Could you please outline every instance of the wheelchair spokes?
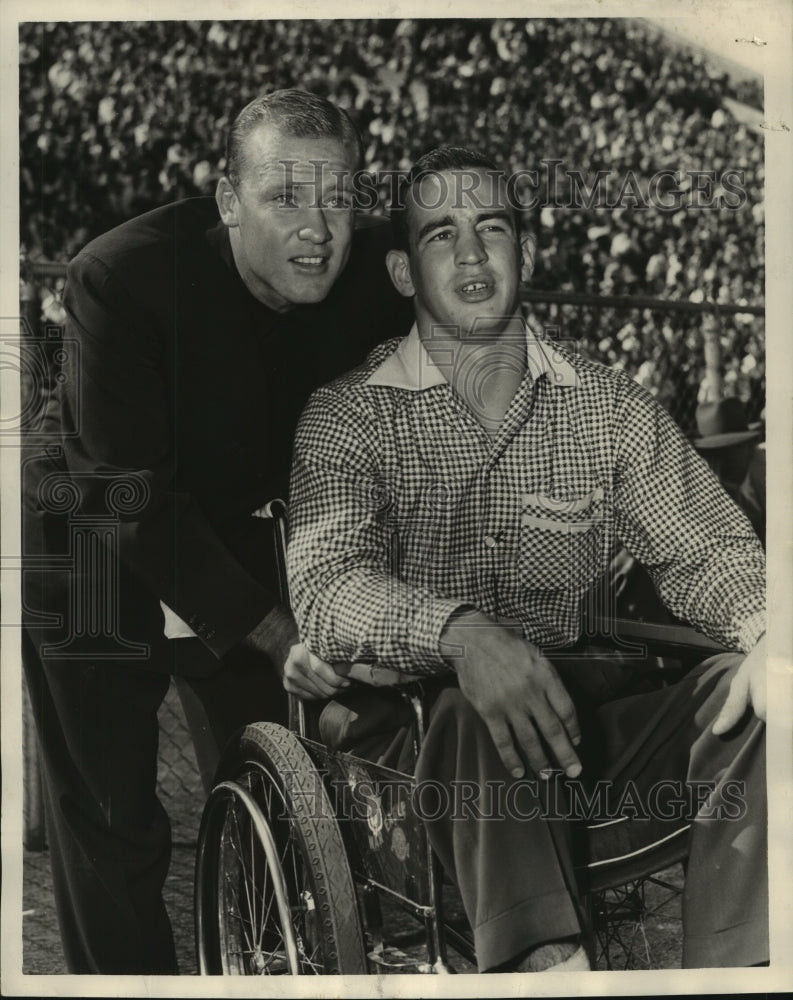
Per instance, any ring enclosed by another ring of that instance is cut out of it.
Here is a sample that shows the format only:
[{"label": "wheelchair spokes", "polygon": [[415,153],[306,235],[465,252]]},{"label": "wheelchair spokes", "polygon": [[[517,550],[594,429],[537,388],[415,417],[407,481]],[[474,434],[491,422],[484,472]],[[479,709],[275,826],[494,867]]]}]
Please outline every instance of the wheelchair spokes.
[{"label": "wheelchair spokes", "polygon": [[365,972],[365,960],[353,886],[336,822],[303,749],[293,735],[274,726],[249,726],[243,755],[229,761],[228,776],[215,787],[206,806],[199,836],[196,875],[196,925],[200,971],[205,974],[250,975],[314,975],[340,971]]},{"label": "wheelchair spokes", "polygon": [[660,927],[680,921],[672,904],[677,902],[683,887],[658,876],[646,876],[638,880],[595,893],[590,900],[597,953],[597,967],[608,970],[623,969],[649,969],[667,967],[660,959],[657,937]]}]

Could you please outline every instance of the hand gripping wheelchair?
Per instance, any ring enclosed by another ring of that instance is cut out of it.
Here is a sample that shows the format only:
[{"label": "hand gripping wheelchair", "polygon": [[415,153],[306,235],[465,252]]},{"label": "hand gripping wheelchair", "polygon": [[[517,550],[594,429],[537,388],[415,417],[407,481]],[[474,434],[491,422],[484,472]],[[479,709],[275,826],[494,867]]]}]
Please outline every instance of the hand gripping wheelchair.
[{"label": "hand gripping wheelchair", "polygon": [[[439,973],[454,972],[448,949],[475,968],[473,940],[467,921],[431,847],[423,823],[411,807],[415,784],[412,776],[345,753],[329,751],[317,738],[311,707],[290,696],[289,729],[270,723],[249,724],[225,754],[203,813],[196,853],[195,916],[199,973],[206,975],[363,974],[377,971]],[[680,888],[655,874],[685,859],[688,823],[681,821],[670,833],[641,851],[625,851],[616,822],[612,831],[587,826],[576,876],[586,911],[592,968],[639,967],[648,963],[643,921],[650,911],[648,886],[665,904]],[[615,640],[641,642],[651,652],[693,662],[722,649],[690,628],[622,621],[598,623],[604,646]],[[417,756],[423,735],[428,691],[433,682],[414,681],[398,687],[412,712],[414,752]],[[273,518],[283,597],[286,603],[285,506],[277,500],[264,509]],[[411,915],[412,930],[385,937],[383,915],[386,909]],[[592,643],[598,645],[598,630],[593,630]]]}]

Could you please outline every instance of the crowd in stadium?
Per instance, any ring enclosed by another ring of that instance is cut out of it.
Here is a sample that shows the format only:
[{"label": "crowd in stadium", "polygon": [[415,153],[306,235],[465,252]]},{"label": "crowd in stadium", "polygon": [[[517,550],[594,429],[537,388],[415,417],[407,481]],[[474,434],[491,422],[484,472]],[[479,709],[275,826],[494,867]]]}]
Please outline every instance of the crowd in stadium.
[{"label": "crowd in stadium", "polygon": [[[763,142],[723,106],[724,97],[760,108],[763,94],[750,80],[739,84],[697,54],[651,42],[641,21],[598,19],[464,20],[383,20],[25,24],[20,32],[21,230],[24,257],[67,260],[92,237],[139,212],[176,198],[211,193],[224,166],[223,137],[233,113],[261,90],[297,86],[323,94],[350,110],[364,133],[367,165],[374,171],[405,169],[424,151],[439,144],[463,144],[486,150],[516,172],[556,161],[556,188],[540,182],[529,220],[539,242],[535,288],[745,304],[763,301]],[[691,416],[702,376],[702,316],[668,312],[551,310],[544,318],[561,315],[565,335],[579,337],[583,350],[608,364],[623,366],[672,409],[685,397]],[[743,398],[753,419],[763,406],[764,346],[761,319],[742,313],[721,318],[726,392]],[[605,170],[612,193],[631,177],[630,191],[607,208],[572,204],[569,171],[590,179]],[[695,171],[714,175],[713,198],[728,196],[722,209],[697,206]],[[660,170],[669,172],[659,189],[671,208],[641,205]],[[49,298],[51,319],[58,316],[57,299]]]}]

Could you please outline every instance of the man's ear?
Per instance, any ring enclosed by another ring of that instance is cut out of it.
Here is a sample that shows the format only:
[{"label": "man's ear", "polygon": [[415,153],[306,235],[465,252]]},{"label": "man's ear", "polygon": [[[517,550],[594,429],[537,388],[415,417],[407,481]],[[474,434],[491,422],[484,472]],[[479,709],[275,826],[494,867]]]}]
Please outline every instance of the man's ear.
[{"label": "man's ear", "polygon": [[386,266],[393,284],[399,293],[407,298],[415,295],[415,290],[410,272],[409,255],[403,250],[390,250],[386,256]]},{"label": "man's ear", "polygon": [[238,216],[238,198],[235,190],[229,179],[223,175],[218,182],[215,194],[215,198],[216,202],[222,222],[228,227],[232,228],[239,225]]},{"label": "man's ear", "polygon": [[520,239],[521,267],[521,282],[528,283],[533,273],[535,263],[537,244],[536,238],[533,234],[529,234]]}]

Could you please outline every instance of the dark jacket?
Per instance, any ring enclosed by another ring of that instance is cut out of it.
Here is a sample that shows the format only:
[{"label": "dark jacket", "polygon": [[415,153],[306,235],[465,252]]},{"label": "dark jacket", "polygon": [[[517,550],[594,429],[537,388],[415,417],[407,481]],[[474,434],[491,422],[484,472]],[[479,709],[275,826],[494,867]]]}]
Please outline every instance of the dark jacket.
[{"label": "dark jacket", "polygon": [[376,342],[409,331],[413,305],[394,291],[383,263],[391,235],[386,224],[356,230],[350,261],[325,302],[276,314],[253,297],[240,279],[213,199],[191,199],[150,212],[95,239],[70,264],[64,302],[67,313],[62,380],[48,402],[45,422],[27,448],[24,465],[24,619],[56,655],[136,660],[158,668],[156,649],[162,647],[161,599],[189,624],[216,658],[225,654],[259,622],[278,599],[270,525],[250,514],[273,497],[285,498],[295,423],[311,390],[360,362]]}]

